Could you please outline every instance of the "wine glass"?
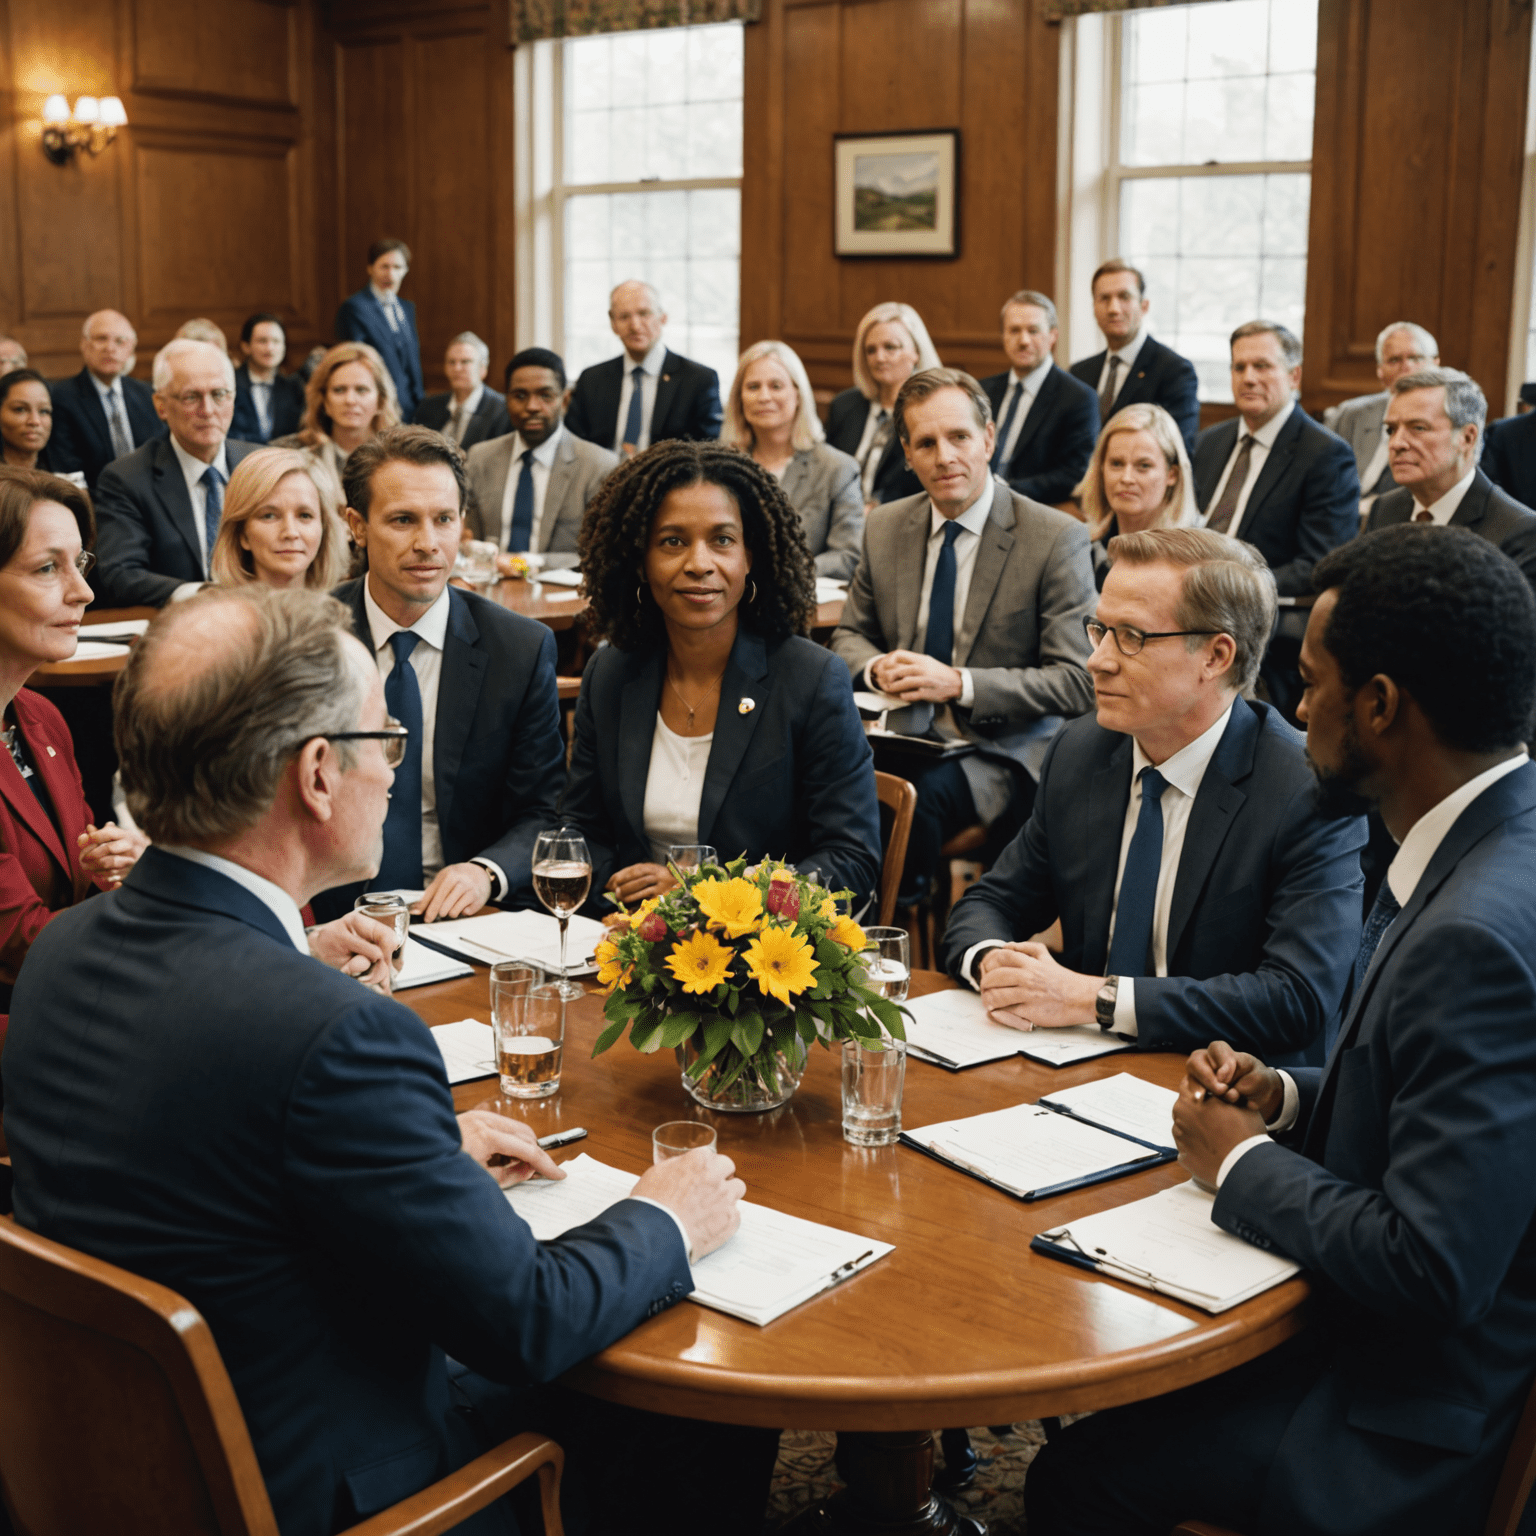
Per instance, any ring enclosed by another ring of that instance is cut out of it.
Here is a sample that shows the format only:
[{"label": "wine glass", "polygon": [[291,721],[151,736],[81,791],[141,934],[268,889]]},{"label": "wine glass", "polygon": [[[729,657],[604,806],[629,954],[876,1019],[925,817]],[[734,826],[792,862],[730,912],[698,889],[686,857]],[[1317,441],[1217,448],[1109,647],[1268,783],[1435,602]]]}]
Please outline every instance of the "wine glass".
[{"label": "wine glass", "polygon": [[560,938],[560,965],[559,996],[570,1000],[585,995],[580,985],[570,980],[566,960],[566,944],[569,919],[585,902],[590,888],[592,872],[591,858],[583,837],[574,829],[563,827],[538,833],[533,853],[532,874],[534,890],[540,901],[558,919]]}]

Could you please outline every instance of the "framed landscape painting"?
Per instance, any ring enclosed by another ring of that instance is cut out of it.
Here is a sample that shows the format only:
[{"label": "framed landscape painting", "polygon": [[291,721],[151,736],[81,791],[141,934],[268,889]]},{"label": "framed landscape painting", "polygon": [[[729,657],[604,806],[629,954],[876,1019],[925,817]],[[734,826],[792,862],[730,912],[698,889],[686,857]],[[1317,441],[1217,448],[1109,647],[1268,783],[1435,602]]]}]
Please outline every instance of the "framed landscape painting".
[{"label": "framed landscape painting", "polygon": [[835,139],[835,253],[840,256],[955,257],[958,253],[958,130],[943,130],[880,135],[838,135]]}]

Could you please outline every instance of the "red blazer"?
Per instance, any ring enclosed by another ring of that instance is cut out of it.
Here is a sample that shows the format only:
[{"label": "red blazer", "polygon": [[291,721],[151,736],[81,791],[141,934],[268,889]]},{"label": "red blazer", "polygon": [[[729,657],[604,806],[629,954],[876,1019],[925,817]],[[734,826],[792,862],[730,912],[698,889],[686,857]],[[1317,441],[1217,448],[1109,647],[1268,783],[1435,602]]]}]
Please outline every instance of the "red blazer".
[{"label": "red blazer", "polygon": [[22,688],[11,706],[35,769],[49,794],[63,839],[8,753],[0,747],[0,997],[7,996],[33,940],[56,911],[80,901],[93,887],[92,879],[81,867],[76,839],[91,820],[68,729],[57,708],[38,694]]}]

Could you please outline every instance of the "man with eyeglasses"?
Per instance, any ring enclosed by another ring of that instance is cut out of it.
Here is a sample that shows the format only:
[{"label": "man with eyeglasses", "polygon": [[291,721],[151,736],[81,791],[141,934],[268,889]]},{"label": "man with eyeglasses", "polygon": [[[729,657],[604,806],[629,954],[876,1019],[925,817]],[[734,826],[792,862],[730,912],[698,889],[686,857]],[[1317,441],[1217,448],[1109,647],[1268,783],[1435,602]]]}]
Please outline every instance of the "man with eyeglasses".
[{"label": "man with eyeglasses", "polygon": [[235,372],[228,356],[209,343],[180,338],[169,343],[154,358],[154,407],[169,428],[169,439],[155,439],[106,468],[96,491],[98,575],[98,601],[106,606],[157,606],[189,596],[210,579],[209,562],[222,516],[225,486],[234,467],[259,445],[228,438],[235,402]]},{"label": "man with eyeglasses", "polygon": [[[1047,754],[1030,820],[994,866],[956,905],[945,936],[948,968],[980,992],[994,1019],[1019,1029],[1098,1025],[1149,1050],[1194,1050],[1221,1036],[1282,1065],[1321,1058],[1323,1036],[1343,997],[1360,936],[1364,818],[1320,806],[1302,738],[1271,706],[1248,698],[1277,611],[1274,579],[1254,547],[1200,528],[1124,534],[1110,543],[1111,567],[1088,631],[1097,712],[1066,725]],[[1031,938],[1059,919],[1065,944],[1059,958]]]},{"label": "man with eyeglasses", "polygon": [[466,522],[472,538],[495,541],[502,552],[503,569],[510,569],[510,555],[538,554],[545,568],[573,567],[578,563],[577,538],[587,504],[618,461],[616,454],[565,429],[562,418],[570,399],[563,358],[547,348],[528,348],[513,356],[506,369],[506,406],[512,428],[511,434],[473,445],[468,451],[467,466],[471,496]]}]

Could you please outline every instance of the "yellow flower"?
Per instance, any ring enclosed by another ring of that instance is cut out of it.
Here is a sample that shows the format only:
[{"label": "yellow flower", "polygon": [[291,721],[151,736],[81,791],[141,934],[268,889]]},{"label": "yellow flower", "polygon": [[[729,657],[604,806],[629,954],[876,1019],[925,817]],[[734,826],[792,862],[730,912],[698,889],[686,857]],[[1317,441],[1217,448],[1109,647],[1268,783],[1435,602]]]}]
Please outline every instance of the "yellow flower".
[{"label": "yellow flower", "polygon": [[639,904],[629,916],[632,925],[637,926],[642,919],[658,907],[662,898],[657,896],[646,899]]},{"label": "yellow flower", "polygon": [[686,993],[703,994],[712,990],[726,978],[734,953],[706,931],[697,930],[675,945],[665,962]]},{"label": "yellow flower", "polygon": [[722,929],[727,937],[734,939],[755,931],[763,914],[762,895],[752,883],[740,878],[721,880],[712,877],[697,883],[691,891],[710,926]]},{"label": "yellow flower", "polygon": [[824,919],[835,920],[838,916],[835,899],[828,895],[822,902],[819,909],[819,915]]},{"label": "yellow flower", "polygon": [[867,940],[864,931],[851,917],[839,915],[828,933],[829,937],[856,953],[862,952],[866,946]]},{"label": "yellow flower", "polygon": [[792,994],[809,990],[813,985],[817,963],[812,957],[812,947],[806,939],[782,928],[764,927],[742,954],[749,973],[757,982],[762,992],[790,1006]]},{"label": "yellow flower", "polygon": [[599,968],[597,978],[600,984],[611,987],[617,984],[623,971],[623,963],[618,957],[617,946],[610,941],[604,940],[599,942],[594,951],[594,956]]}]

